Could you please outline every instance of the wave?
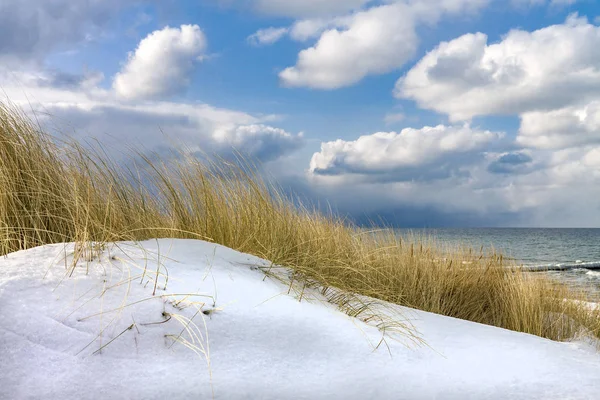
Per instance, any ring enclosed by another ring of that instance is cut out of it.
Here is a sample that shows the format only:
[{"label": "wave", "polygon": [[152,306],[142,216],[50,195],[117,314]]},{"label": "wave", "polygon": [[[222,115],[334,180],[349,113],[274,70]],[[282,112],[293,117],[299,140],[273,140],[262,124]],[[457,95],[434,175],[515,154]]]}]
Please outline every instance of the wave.
[{"label": "wave", "polygon": [[584,261],[577,260],[576,262],[554,263],[549,264],[533,265],[523,265],[523,270],[530,271],[553,271],[574,270],[579,269],[584,270],[600,270],[600,261],[582,262]]},{"label": "wave", "polygon": [[588,270],[586,273],[587,276],[596,278],[600,277],[600,271],[596,270]]}]

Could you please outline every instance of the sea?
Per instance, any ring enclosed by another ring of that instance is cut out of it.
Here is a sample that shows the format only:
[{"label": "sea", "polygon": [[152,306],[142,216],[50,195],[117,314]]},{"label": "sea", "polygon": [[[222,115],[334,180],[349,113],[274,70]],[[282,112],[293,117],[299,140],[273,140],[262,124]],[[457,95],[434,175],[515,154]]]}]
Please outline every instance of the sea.
[{"label": "sea", "polygon": [[458,245],[467,246],[479,251],[483,245],[483,252],[488,252],[493,249],[500,252],[508,258],[513,258],[515,263],[538,273],[546,274],[553,279],[561,281],[576,289],[581,289],[586,292],[592,301],[600,301],[600,229],[593,228],[587,229],[581,228],[425,228],[423,229],[399,229],[400,234],[410,234],[434,238],[436,242],[453,246]]}]

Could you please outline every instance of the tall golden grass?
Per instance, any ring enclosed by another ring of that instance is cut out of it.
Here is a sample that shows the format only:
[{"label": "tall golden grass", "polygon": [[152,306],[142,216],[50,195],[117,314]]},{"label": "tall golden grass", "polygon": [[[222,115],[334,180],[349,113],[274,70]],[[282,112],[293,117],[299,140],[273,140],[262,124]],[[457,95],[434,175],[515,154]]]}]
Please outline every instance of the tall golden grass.
[{"label": "tall golden grass", "polygon": [[251,163],[233,165],[223,160],[201,162],[183,154],[171,161],[157,162],[155,156],[132,154],[126,168],[117,164],[102,150],[92,151],[72,141],[60,143],[50,137],[14,106],[0,105],[0,254],[49,243],[75,241],[79,243],[106,242],[164,237],[205,239],[270,260],[293,271],[293,279],[304,284],[317,284],[325,293],[329,288],[371,297],[423,310],[558,340],[568,339],[582,331],[600,337],[600,314],[583,304],[584,296],[539,275],[529,274],[507,264],[500,255],[482,254],[464,249],[447,249],[426,238],[401,238],[390,230],[366,231],[332,215],[324,215],[288,200],[276,185],[259,177]]}]

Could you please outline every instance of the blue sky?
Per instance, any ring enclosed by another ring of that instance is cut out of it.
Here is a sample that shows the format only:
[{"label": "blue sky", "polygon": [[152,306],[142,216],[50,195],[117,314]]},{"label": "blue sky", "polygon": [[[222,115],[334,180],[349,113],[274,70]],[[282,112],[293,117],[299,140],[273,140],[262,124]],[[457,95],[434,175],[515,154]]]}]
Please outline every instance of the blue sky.
[{"label": "blue sky", "polygon": [[161,129],[191,149],[227,154],[233,146],[260,159],[281,184],[313,202],[326,203],[358,220],[384,218],[387,222],[401,226],[600,226],[599,188],[600,170],[600,6],[595,0],[385,0],[229,0],[173,1],[113,0],[73,3],[66,0],[8,0],[3,3],[0,21],[0,85],[6,97],[39,116],[50,125],[81,138],[94,136],[111,146],[126,142],[161,151],[172,145],[160,133]]}]

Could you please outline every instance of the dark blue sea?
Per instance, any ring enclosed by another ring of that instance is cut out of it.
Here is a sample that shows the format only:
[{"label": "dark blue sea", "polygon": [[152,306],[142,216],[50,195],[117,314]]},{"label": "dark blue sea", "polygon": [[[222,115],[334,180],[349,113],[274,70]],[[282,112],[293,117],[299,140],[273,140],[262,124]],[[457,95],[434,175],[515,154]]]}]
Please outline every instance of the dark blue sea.
[{"label": "dark blue sea", "polygon": [[551,271],[543,272],[574,287],[583,289],[587,292],[596,300],[600,300],[600,229],[558,228],[428,228],[422,229],[398,230],[402,234],[410,233],[432,237],[441,244],[456,245],[466,245],[478,251],[483,246],[484,252],[493,249],[500,251],[505,256],[514,258],[516,263],[533,268],[551,269]]}]

